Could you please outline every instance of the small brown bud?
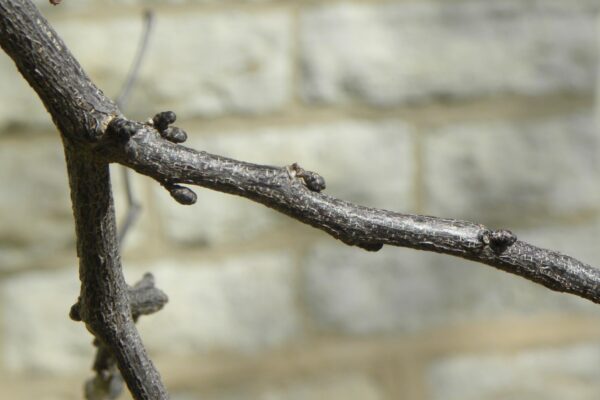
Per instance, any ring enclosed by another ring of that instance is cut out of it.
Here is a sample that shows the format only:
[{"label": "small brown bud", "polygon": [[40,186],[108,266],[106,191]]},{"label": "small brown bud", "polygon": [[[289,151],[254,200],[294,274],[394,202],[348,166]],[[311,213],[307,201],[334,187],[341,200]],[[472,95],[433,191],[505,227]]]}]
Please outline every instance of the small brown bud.
[{"label": "small brown bud", "polygon": [[302,175],[302,179],[303,179],[305,184],[308,189],[314,192],[320,192],[326,188],[326,184],[324,178],[320,175],[314,172],[310,171],[305,171]]},{"label": "small brown bud", "polygon": [[152,119],[153,125],[159,132],[163,132],[167,129],[169,125],[173,124],[176,120],[176,114],[172,111],[165,111],[156,114]]},{"label": "small brown bud", "polygon": [[190,189],[186,187],[177,185],[172,185],[174,186],[167,187],[167,189],[173,198],[179,203],[183,205],[190,205],[194,204],[197,200],[197,194]]},{"label": "small brown bud", "polygon": [[187,133],[183,130],[177,127],[170,127],[165,130],[161,132],[161,136],[170,141],[174,143],[182,143],[186,141],[187,139]]}]

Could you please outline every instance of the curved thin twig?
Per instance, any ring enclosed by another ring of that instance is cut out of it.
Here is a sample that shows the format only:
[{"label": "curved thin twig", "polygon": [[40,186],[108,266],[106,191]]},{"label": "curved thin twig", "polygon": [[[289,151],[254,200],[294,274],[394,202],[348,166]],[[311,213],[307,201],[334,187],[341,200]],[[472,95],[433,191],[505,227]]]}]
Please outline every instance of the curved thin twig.
[{"label": "curved thin twig", "polygon": [[[136,83],[143,60],[148,48],[149,41],[154,23],[154,14],[151,9],[144,12],[144,25],[140,41],[132,64],[128,73],[127,77],[115,102],[119,109],[125,111],[132,90]],[[125,189],[127,209],[118,236],[120,248],[122,248],[125,237],[138,218],[141,210],[141,206],[134,195],[131,182],[130,170],[123,167],[121,169]]]},{"label": "curved thin twig", "polygon": [[137,80],[142,63],[143,60],[148,48],[149,41],[154,23],[154,13],[150,10],[144,10],[144,26],[140,41],[132,64],[128,73],[127,77],[115,102],[120,110],[125,110],[132,90]]}]

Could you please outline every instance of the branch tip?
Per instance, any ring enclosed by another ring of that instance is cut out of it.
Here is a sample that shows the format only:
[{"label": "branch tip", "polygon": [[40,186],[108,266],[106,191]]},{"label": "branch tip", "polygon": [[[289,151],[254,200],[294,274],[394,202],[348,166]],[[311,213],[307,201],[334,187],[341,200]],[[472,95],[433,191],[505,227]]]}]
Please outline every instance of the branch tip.
[{"label": "branch tip", "polygon": [[93,369],[96,373],[93,377],[87,380],[84,387],[84,391],[86,400],[112,400],[118,398],[123,390],[124,386],[123,378],[118,369],[116,360],[110,349],[95,337],[93,344],[97,349],[93,365]]},{"label": "branch tip", "polygon": [[121,394],[124,388],[124,384],[122,376],[116,371],[109,373],[99,373],[87,381],[84,388],[86,400],[113,400],[118,398]]},{"label": "branch tip", "polygon": [[141,280],[135,283],[133,287],[134,289],[138,289],[153,288],[155,285],[155,279],[152,273],[148,272],[145,272]]},{"label": "branch tip", "polygon": [[136,322],[141,315],[150,315],[162,309],[168,301],[168,296],[162,291],[155,286],[155,281],[153,275],[150,273],[145,273],[141,280],[134,284],[134,286],[129,288],[129,294],[132,316]]}]

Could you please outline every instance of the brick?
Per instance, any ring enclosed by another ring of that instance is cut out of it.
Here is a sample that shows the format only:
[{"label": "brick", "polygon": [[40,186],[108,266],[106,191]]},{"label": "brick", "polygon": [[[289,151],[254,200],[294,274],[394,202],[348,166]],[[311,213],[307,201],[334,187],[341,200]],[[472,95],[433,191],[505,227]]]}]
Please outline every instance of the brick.
[{"label": "brick", "polygon": [[294,271],[291,254],[283,252],[242,255],[213,261],[183,261],[169,260],[159,261],[144,267],[155,275],[158,286],[169,295],[169,303],[160,313],[142,319],[139,323],[140,332],[149,349],[158,356],[178,354],[207,353],[216,351],[254,353],[280,346],[301,335],[300,316],[295,304]]},{"label": "brick", "polygon": [[[298,161],[305,169],[316,171],[325,177],[327,184],[327,194],[365,205],[398,210],[409,210],[415,207],[413,199],[414,153],[410,127],[398,120],[386,120],[376,122],[349,120],[344,122],[307,125],[288,128],[267,128],[241,132],[233,131],[192,137],[189,142],[190,147],[225,156],[256,163],[284,166]],[[178,243],[211,245],[231,241],[243,241],[274,228],[289,220],[274,211],[233,196],[199,190],[198,206],[183,207],[173,201],[163,188],[156,188],[166,234],[171,240]]]},{"label": "brick", "polygon": [[0,146],[0,184],[3,188],[0,193],[0,270],[34,265],[60,251],[72,249],[74,241],[74,230],[65,163],[61,141],[56,137],[32,140],[32,136],[21,139],[4,139]]},{"label": "brick", "polygon": [[338,376],[330,376],[317,380],[294,383],[278,388],[268,389],[263,391],[258,398],[261,400],[312,400],[316,399],[339,400],[378,400],[384,398],[379,389],[373,381],[365,375],[356,373]]},{"label": "brick", "polygon": [[0,304],[3,308],[1,325],[2,333],[2,365],[6,370],[19,373],[66,374],[89,369],[93,358],[92,338],[82,324],[71,321],[68,316],[70,307],[77,299],[79,292],[77,269],[74,264],[71,268],[60,271],[31,272],[3,280],[0,284]]},{"label": "brick", "polygon": [[[291,66],[290,61],[290,16],[281,11],[267,11],[260,14],[236,11],[226,11],[207,14],[189,12],[185,14],[158,13],[146,57],[136,86],[129,102],[128,114],[144,120],[155,112],[165,110],[175,110],[180,117],[211,116],[226,114],[262,114],[281,109],[290,99]],[[54,27],[95,83],[110,97],[115,97],[124,81],[135,53],[141,26],[141,17],[127,14],[110,19],[83,19],[79,18],[57,19],[53,22]],[[35,94],[20,80],[7,56],[0,57],[0,74],[15,78],[7,80],[10,90],[3,90],[0,95],[0,129],[15,126],[47,123],[49,119]]]},{"label": "brick", "polygon": [[112,6],[123,5],[132,6],[136,5],[147,6],[151,5],[158,6],[167,4],[171,6],[180,6],[202,4],[212,5],[222,3],[230,4],[232,3],[236,4],[247,3],[251,4],[264,2],[269,0],[108,0],[80,0],[74,1],[69,4],[64,1],[60,7],[52,6],[48,0],[35,0],[34,2],[38,8],[46,13],[67,13],[75,10],[99,8],[106,8],[107,5]]},{"label": "brick", "polygon": [[[74,256],[75,248],[75,230],[65,161],[61,142],[57,134],[51,137],[45,137],[34,132],[31,136],[27,136],[22,139],[6,138],[0,141],[0,185],[7,189],[0,192],[0,270],[14,270],[27,267],[40,267],[53,263],[54,256],[58,258],[65,255]],[[145,245],[147,236],[151,233],[148,202],[143,198],[145,193],[144,184],[158,185],[153,181],[134,173],[130,174],[135,197],[142,205],[142,213],[126,239],[126,249],[137,248],[138,252]],[[126,208],[124,185],[120,168],[111,165],[113,189],[119,227],[124,219]]]},{"label": "brick", "polygon": [[120,165],[115,164],[111,164],[110,168],[111,180],[117,225],[117,231],[120,235],[129,210],[127,195],[127,189],[123,172],[127,171],[133,201],[139,205],[139,212],[136,219],[129,229],[123,242],[122,252],[127,256],[131,254],[148,254],[148,247],[153,245],[153,235],[159,236],[160,228],[155,226],[155,219],[152,210],[152,206],[148,194],[149,193],[148,186],[152,187],[159,184],[151,178],[141,175]]},{"label": "brick", "polygon": [[[155,274],[157,285],[169,295],[169,302],[162,312],[140,319],[138,327],[147,347],[158,357],[217,351],[254,353],[280,346],[301,335],[300,317],[295,305],[294,272],[291,254],[281,252],[253,254],[208,262],[179,261],[173,260],[158,261],[141,269],[129,264],[127,270],[128,282],[133,283],[147,270]],[[82,325],[67,318],[70,307],[77,299],[79,287],[76,266],[64,270],[24,273],[0,282],[1,330],[2,366],[10,371],[19,373],[70,374],[88,368],[93,359],[92,338]]]},{"label": "brick", "polygon": [[260,400],[345,400],[375,400],[384,399],[380,389],[371,378],[364,374],[357,372],[333,374],[326,373],[315,379],[308,379],[301,377],[282,384],[269,384],[262,388],[250,387],[238,387],[230,385],[219,390],[212,390],[208,393],[186,391],[173,393],[173,400],[190,400],[200,398],[208,400],[233,400],[250,398]]},{"label": "brick", "polygon": [[585,343],[565,347],[524,350],[509,354],[469,355],[443,358],[434,362],[428,371],[427,381],[432,400],[465,400],[494,399],[498,398],[560,400],[564,399],[585,400],[597,399],[600,394],[600,374],[596,367],[600,361],[599,343]]},{"label": "brick", "polygon": [[588,113],[522,121],[486,121],[457,124],[431,131],[424,143],[424,160],[425,212],[434,215],[472,220],[492,224],[520,223],[544,219],[549,215],[572,215],[596,208],[600,201],[600,166],[596,156],[600,143],[597,136],[594,119]]},{"label": "brick", "polygon": [[21,76],[11,59],[2,51],[0,53],[0,71],[2,90],[0,93],[0,133],[6,132],[11,133],[33,127],[47,127],[51,122],[51,118],[45,110],[43,105],[33,90]]},{"label": "brick", "polygon": [[302,95],[307,102],[341,104],[356,102],[385,107],[410,102],[443,99],[455,99],[502,94],[539,95],[559,91],[567,91],[591,93],[596,71],[597,40],[595,14],[598,6],[589,1],[562,3],[554,1],[530,2],[517,1],[495,2],[458,1],[454,2],[397,2],[371,5],[346,3],[313,7],[302,14],[301,23]]},{"label": "brick", "polygon": [[289,60],[291,43],[290,34],[291,17],[285,13],[276,11],[253,14],[232,11],[208,15],[190,14],[173,17],[158,16],[154,40],[138,91],[139,110],[147,110],[155,106],[158,110],[175,109],[181,117],[202,115],[207,116],[229,113],[249,114],[264,113],[280,109],[290,98],[291,67]]},{"label": "brick", "polygon": [[[370,253],[336,244],[323,242],[314,246],[303,261],[302,300],[307,307],[309,315],[320,331],[356,335],[388,333],[413,333],[449,324],[482,321],[505,316],[543,314],[596,316],[597,306],[575,296],[556,293],[524,279],[487,266],[448,256],[397,248],[385,247],[378,253]],[[552,237],[564,239],[558,248],[577,258],[583,246],[579,239],[591,232],[597,231],[600,223],[596,222],[571,228],[547,226],[524,232],[516,231],[517,236],[541,246],[552,246]],[[593,243],[588,243],[592,247],[581,253],[589,258],[598,253]]]}]

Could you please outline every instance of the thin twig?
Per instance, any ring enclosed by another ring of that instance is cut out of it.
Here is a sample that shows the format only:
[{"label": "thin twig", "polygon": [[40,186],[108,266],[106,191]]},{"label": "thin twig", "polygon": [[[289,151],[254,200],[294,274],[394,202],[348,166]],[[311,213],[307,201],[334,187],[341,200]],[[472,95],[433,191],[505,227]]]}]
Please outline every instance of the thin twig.
[{"label": "thin twig", "polygon": [[[144,26],[142,34],[134,60],[131,66],[126,80],[117,98],[116,103],[120,110],[124,112],[132,91],[137,81],[143,60],[148,48],[149,38],[150,38],[154,22],[154,13],[150,10],[144,11]],[[141,210],[141,206],[134,196],[131,180],[131,174],[128,168],[120,167],[126,195],[127,207],[126,213],[119,233],[119,245],[122,249],[125,237],[137,220]]]},{"label": "thin twig", "polygon": [[116,118],[109,125],[106,148],[99,148],[103,156],[112,162],[118,162],[155,179],[168,190],[177,201],[188,205],[193,192],[178,184],[192,184],[244,197],[272,208],[300,221],[322,230],[347,244],[377,252],[383,245],[407,247],[453,255],[492,266],[541,284],[555,291],[566,292],[600,303],[600,270],[560,253],[539,248],[518,240],[510,231],[490,229],[483,225],[465,221],[399,213],[360,206],[323,194],[324,179],[317,174],[303,169],[295,163],[285,167],[276,167],[254,164],[197,151],[168,141],[151,126]]},{"label": "thin twig", "polygon": [[128,75],[115,102],[122,111],[127,108],[127,103],[130,97],[130,94],[138,79],[142,62],[146,54],[150,38],[154,23],[154,13],[150,10],[144,10],[144,27],[136,53],[135,57],[128,73]]}]

